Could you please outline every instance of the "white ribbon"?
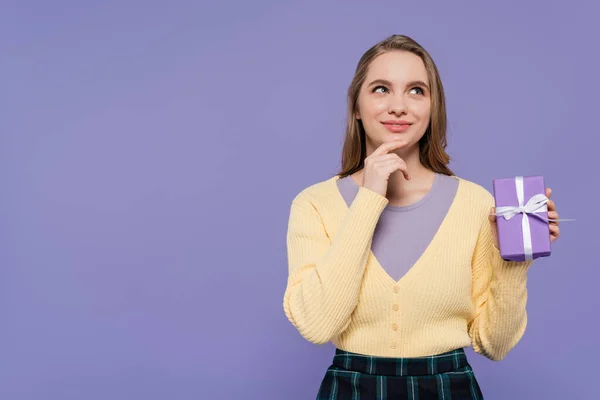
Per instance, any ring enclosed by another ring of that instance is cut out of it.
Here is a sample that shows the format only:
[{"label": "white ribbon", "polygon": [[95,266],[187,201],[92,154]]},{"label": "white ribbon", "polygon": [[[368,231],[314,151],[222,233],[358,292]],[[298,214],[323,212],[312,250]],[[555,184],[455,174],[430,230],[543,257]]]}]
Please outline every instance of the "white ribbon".
[{"label": "white ribbon", "polygon": [[508,206],[496,207],[496,216],[503,216],[507,221],[517,215],[522,213],[522,225],[525,259],[528,261],[533,260],[533,254],[531,232],[529,220],[529,215],[534,216],[546,222],[553,221],[553,222],[564,221],[574,221],[574,219],[550,219],[538,214],[539,213],[548,211],[547,206],[548,198],[542,193],[534,195],[524,205],[524,181],[523,176],[516,176],[515,181],[518,204],[517,206]]}]

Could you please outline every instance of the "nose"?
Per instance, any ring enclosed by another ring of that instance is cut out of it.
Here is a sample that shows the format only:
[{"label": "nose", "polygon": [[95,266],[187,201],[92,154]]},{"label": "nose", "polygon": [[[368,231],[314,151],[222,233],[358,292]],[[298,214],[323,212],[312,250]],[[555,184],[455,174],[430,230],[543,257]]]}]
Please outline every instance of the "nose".
[{"label": "nose", "polygon": [[403,115],[401,114],[406,114],[406,103],[404,98],[402,94],[398,94],[393,96],[389,96],[388,113],[397,115],[398,116]]}]

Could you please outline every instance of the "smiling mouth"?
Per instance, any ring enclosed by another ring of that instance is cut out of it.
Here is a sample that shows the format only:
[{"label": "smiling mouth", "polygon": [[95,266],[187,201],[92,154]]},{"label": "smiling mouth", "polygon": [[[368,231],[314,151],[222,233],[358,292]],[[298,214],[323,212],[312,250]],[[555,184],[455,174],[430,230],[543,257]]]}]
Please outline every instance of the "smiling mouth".
[{"label": "smiling mouth", "polygon": [[400,123],[392,122],[382,122],[383,125],[390,131],[394,133],[398,133],[403,132],[409,129],[411,125],[412,124],[405,122],[398,122]]}]

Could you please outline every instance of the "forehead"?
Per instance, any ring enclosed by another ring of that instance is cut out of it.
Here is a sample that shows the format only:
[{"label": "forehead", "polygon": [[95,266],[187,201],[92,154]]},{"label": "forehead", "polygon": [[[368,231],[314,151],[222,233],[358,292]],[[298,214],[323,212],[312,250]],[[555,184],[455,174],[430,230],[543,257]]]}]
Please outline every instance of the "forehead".
[{"label": "forehead", "polygon": [[395,83],[399,83],[420,80],[429,84],[426,70],[422,59],[418,56],[410,52],[404,51],[391,51],[380,55],[372,61],[368,69],[366,79],[367,83],[375,79],[385,79]]}]

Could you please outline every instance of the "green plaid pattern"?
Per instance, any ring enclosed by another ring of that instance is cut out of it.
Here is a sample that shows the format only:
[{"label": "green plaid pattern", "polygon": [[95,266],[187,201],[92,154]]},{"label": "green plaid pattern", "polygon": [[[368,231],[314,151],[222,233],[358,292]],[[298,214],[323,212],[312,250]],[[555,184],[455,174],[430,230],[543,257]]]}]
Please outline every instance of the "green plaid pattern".
[{"label": "green plaid pattern", "polygon": [[401,399],[416,400],[482,400],[483,396],[463,349],[459,349],[438,355],[414,358],[393,358],[364,355],[336,349],[332,364],[327,370],[318,392],[317,400],[397,400]]}]

